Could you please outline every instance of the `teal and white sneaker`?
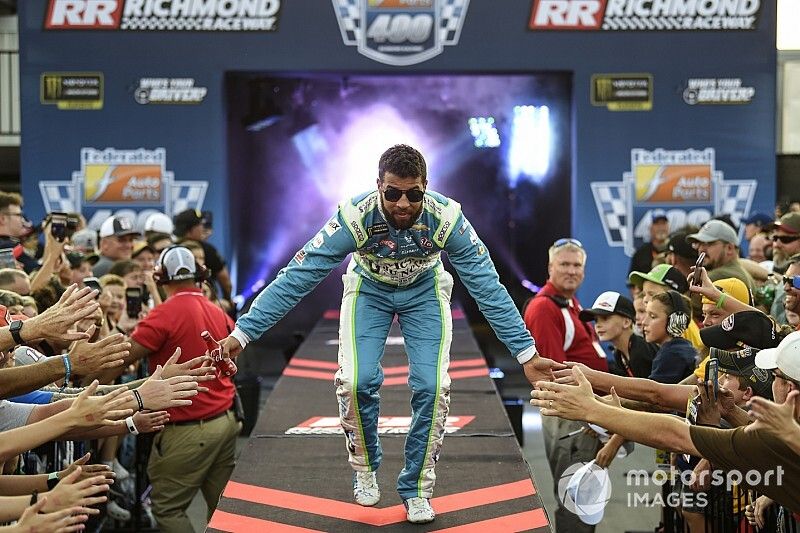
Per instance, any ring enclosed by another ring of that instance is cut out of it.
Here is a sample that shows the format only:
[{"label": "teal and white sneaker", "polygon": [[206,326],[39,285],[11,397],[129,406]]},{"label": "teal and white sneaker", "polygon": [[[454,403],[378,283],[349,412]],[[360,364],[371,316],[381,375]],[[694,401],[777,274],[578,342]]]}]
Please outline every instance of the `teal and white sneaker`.
[{"label": "teal and white sneaker", "polygon": [[355,500],[359,505],[366,506],[373,506],[377,504],[380,499],[380,490],[377,482],[376,473],[372,471],[370,472],[355,472],[353,479],[353,491]]},{"label": "teal and white sneaker", "polygon": [[435,518],[435,514],[430,504],[429,498],[413,497],[403,501],[407,511],[407,522],[418,524],[431,523]]}]

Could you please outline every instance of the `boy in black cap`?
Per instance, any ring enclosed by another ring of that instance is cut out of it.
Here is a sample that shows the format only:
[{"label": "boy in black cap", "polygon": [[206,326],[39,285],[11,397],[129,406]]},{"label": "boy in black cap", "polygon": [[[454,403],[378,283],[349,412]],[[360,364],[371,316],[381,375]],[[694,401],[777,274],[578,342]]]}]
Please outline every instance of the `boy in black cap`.
[{"label": "boy in black cap", "polygon": [[612,369],[615,374],[632,377],[646,377],[650,376],[653,359],[658,348],[655,344],[647,343],[644,339],[633,332],[633,327],[635,320],[635,312],[633,304],[629,299],[617,292],[607,291],[598,296],[591,308],[582,310],[579,314],[579,318],[585,322],[595,321],[595,328],[600,341],[612,343],[614,358],[618,365]]},{"label": "boy in black cap", "polygon": [[[585,322],[595,321],[595,329],[600,341],[611,343],[615,364],[609,361],[609,371],[621,376],[646,378],[651,374],[653,360],[658,349],[657,345],[647,342],[633,331],[635,320],[635,311],[632,301],[617,292],[607,291],[598,296],[591,308],[579,311],[579,319]],[[612,436],[597,453],[595,461],[599,467],[608,467],[625,441],[620,437]]]}]

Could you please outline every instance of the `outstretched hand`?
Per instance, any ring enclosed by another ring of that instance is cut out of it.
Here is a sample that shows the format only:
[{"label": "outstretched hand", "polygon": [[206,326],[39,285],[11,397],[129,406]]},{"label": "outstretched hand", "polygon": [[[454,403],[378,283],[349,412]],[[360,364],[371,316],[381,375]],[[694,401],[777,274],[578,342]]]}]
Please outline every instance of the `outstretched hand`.
[{"label": "outstretched hand", "polygon": [[80,531],[84,529],[83,523],[88,519],[88,515],[83,513],[83,508],[78,506],[70,508],[66,508],[56,512],[43,513],[44,506],[49,505],[49,500],[45,495],[37,500],[37,502],[25,509],[15,527],[14,531],[37,532],[70,533],[76,531]]},{"label": "outstretched hand", "polygon": [[576,366],[572,370],[577,386],[544,381],[540,381],[535,384],[536,389],[531,392],[532,399],[530,403],[541,408],[541,414],[547,416],[558,416],[565,419],[581,421],[585,419],[592,406],[596,402],[591,384]]},{"label": "outstretched hand", "polygon": [[222,349],[222,356],[225,358],[235,358],[242,352],[243,348],[239,342],[234,336],[229,336],[219,342]]},{"label": "outstretched hand", "polygon": [[561,369],[566,369],[566,366],[551,359],[538,355],[523,364],[523,370],[526,377],[531,384],[535,387],[537,382],[542,381],[555,381],[554,371]]},{"label": "outstretched hand", "polygon": [[163,379],[163,367],[159,364],[153,373],[138,389],[146,409],[154,411],[178,407],[185,407],[192,404],[191,398],[198,394],[198,384],[195,376],[178,375]]},{"label": "outstretched hand", "polygon": [[59,471],[57,479],[62,480],[73,472],[79,467],[81,467],[81,473],[78,479],[80,481],[100,475],[104,476],[107,484],[113,484],[116,476],[111,467],[105,464],[87,464],[92,454],[88,452],[83,456],[76,460],[63,470]]},{"label": "outstretched hand", "polygon": [[[181,353],[181,348],[177,347],[174,353],[165,363],[162,370],[162,378],[167,379],[177,376],[189,376],[199,383],[216,379],[214,368],[211,364],[212,360],[209,355],[202,355],[186,361],[182,363],[178,363]],[[198,392],[209,392],[206,387],[198,386]]]},{"label": "outstretched hand", "polygon": [[750,414],[756,421],[745,428],[745,432],[762,430],[780,439],[785,438],[791,434],[788,430],[795,424],[800,406],[800,391],[792,390],[782,405],[761,397],[755,396],[749,400]]},{"label": "outstretched hand", "polygon": [[27,340],[42,338],[49,341],[64,341],[69,342],[82,339],[87,339],[91,336],[84,332],[73,331],[72,326],[81,320],[92,315],[99,306],[95,298],[97,291],[88,288],[78,289],[76,284],[71,284],[65,291],[57,303],[35,317],[33,317],[27,321],[22,331],[23,337]]},{"label": "outstretched hand", "polygon": [[131,392],[124,388],[117,389],[103,396],[94,396],[99,382],[95,380],[76,397],[69,409],[65,412],[71,416],[74,427],[91,427],[103,425],[117,425],[124,424],[124,418],[134,413],[131,409],[121,409],[125,404],[132,400],[133,396]]}]

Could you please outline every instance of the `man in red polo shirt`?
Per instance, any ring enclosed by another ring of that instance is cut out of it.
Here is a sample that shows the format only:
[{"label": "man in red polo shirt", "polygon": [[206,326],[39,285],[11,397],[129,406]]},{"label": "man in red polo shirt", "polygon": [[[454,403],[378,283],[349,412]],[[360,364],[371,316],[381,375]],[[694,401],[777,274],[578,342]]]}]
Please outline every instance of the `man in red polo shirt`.
[{"label": "man in red polo shirt", "polygon": [[[208,507],[209,520],[235,465],[235,443],[241,427],[233,410],[235,388],[230,378],[220,377],[204,384],[209,390],[194,397],[191,406],[170,409],[170,422],[154,439],[147,471],[153,487],[151,495],[153,512],[162,533],[182,533],[193,530],[186,512],[198,490],[202,491]],[[216,339],[227,337],[234,327],[233,321],[218,307],[204,297],[199,285],[203,278],[202,266],[197,265],[191,251],[181,245],[164,249],[154,272],[167,293],[167,300],[153,309],[137,326],[132,335],[129,361],[147,357],[151,373],[177,350],[181,349],[180,363],[206,353],[207,347],[200,333],[206,329]]]},{"label": "man in red polo shirt", "polygon": [[[605,354],[591,325],[580,320],[579,315],[582,308],[575,294],[584,280],[586,253],[580,242],[575,239],[566,238],[558,240],[549,248],[548,281],[538,294],[530,302],[524,311],[524,322],[535,339],[539,352],[560,363],[567,361],[580,362],[594,369],[604,371],[608,370]],[[554,481],[554,491],[559,505],[556,514],[556,532],[594,532],[594,526],[586,525],[573,513],[560,503],[557,484],[565,470],[576,463],[590,461],[595,458],[600,442],[594,437],[580,431],[583,427],[581,423],[555,417],[542,417],[542,426],[545,448]]]}]

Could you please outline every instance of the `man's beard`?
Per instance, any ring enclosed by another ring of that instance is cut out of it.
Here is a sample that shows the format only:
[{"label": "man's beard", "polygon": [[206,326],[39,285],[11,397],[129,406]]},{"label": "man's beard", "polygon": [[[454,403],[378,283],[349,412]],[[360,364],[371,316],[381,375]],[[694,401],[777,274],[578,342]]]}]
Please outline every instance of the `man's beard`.
[{"label": "man's beard", "polygon": [[773,256],[774,268],[777,270],[784,270],[788,265],[789,259],[794,254],[788,254],[783,249],[773,248]]},{"label": "man's beard", "polygon": [[[422,206],[415,210],[412,208],[402,210],[396,209],[393,211],[388,211],[385,206],[382,206],[384,214],[393,227],[399,230],[403,230],[411,228],[416,221],[422,209]],[[408,216],[403,216],[397,217],[402,214],[407,215]]]}]

